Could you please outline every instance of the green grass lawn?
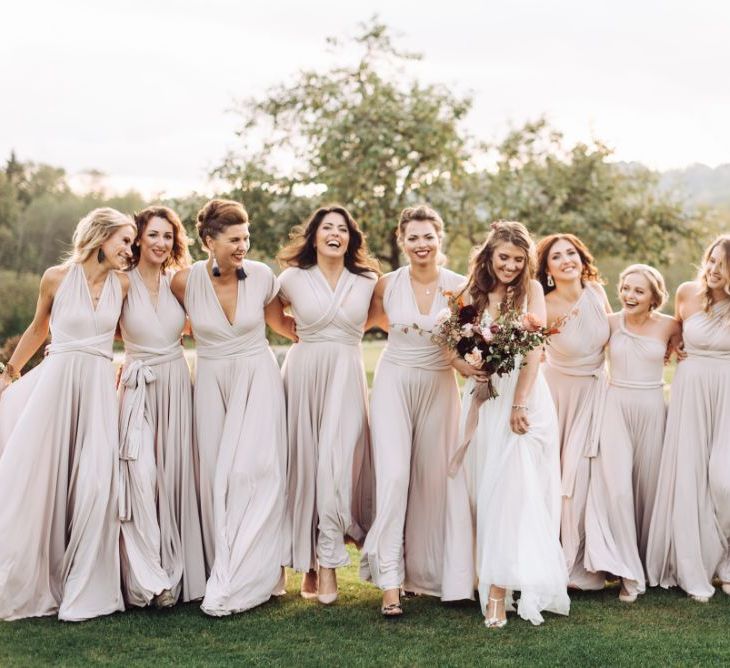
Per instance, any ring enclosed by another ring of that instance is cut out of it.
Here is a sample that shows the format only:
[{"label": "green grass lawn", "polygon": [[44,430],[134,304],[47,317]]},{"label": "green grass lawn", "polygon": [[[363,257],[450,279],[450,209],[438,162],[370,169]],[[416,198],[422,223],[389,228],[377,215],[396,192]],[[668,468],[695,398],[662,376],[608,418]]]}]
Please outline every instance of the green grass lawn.
[{"label": "green grass lawn", "polygon": [[[298,597],[299,576],[290,572],[287,596],[245,613],[222,619],[207,618],[195,604],[180,605],[171,610],[135,610],[79,624],[60,623],[54,617],[0,624],[0,666],[68,665],[296,665],[481,665],[489,663],[508,665],[701,665],[730,663],[730,598],[719,592],[706,606],[691,601],[679,591],[652,590],[632,605],[618,603],[616,587],[602,592],[573,592],[571,614],[568,618],[546,615],[545,625],[536,628],[512,615],[505,630],[486,630],[476,602],[445,604],[426,596],[404,600],[405,616],[397,621],[383,620],[379,614],[379,591],[359,582],[355,565],[340,571],[340,601],[328,608]],[[363,351],[369,386],[383,342],[364,342]],[[671,366],[665,377],[670,381],[674,370]],[[358,553],[351,551],[354,564]]]},{"label": "green grass lawn", "polygon": [[298,597],[299,577],[290,573],[287,595],[245,613],[220,619],[206,617],[195,604],[180,605],[170,610],[135,610],[78,624],[63,623],[51,618],[0,623],[0,666],[63,665],[283,665],[377,665],[390,666],[433,665],[483,665],[494,662],[504,665],[721,665],[730,662],[730,599],[719,591],[709,604],[696,604],[678,591],[651,591],[632,605],[618,603],[616,588],[602,592],[573,593],[570,617],[547,615],[545,624],[537,628],[511,614],[509,624],[502,630],[485,629],[476,602],[445,604],[426,596],[404,600],[405,616],[396,622],[382,619],[379,614],[379,591],[358,581],[355,565],[340,571],[340,600],[328,608]]}]

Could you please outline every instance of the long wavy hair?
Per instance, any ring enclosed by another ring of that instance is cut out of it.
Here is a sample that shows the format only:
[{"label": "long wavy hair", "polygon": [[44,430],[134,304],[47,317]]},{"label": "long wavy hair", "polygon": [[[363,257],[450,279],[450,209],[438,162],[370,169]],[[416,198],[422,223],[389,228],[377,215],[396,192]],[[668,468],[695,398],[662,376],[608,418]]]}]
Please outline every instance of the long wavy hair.
[{"label": "long wavy hair", "polygon": [[724,288],[725,293],[730,295],[730,234],[723,234],[719,236],[708,246],[703,254],[703,262],[698,273],[698,280],[702,288],[702,301],[705,312],[709,313],[712,309],[714,302],[712,292],[707,283],[706,274],[706,268],[710,256],[719,245],[723,252],[723,257],[720,262],[720,271],[724,274],[726,281]]},{"label": "long wavy hair", "polygon": [[549,286],[547,280],[548,274],[547,267],[550,250],[555,243],[562,240],[568,241],[576,250],[581,260],[582,265],[581,280],[583,287],[588,282],[603,283],[593,257],[585,244],[575,235],[568,233],[560,233],[546,236],[537,243],[537,269],[536,278],[541,284],[546,295],[555,289],[555,285]]},{"label": "long wavy hair", "polygon": [[85,262],[95,252],[119,229],[126,226],[135,229],[135,223],[131,216],[108,207],[94,209],[81,219],[74,230],[72,241],[73,247],[63,263],[67,265]]},{"label": "long wavy hair", "polygon": [[318,208],[304,225],[298,225],[291,229],[289,243],[281,249],[277,255],[277,259],[282,267],[297,267],[305,269],[315,266],[317,262],[316,243],[316,235],[319,227],[326,215],[333,213],[339,214],[346,222],[349,234],[349,240],[344,259],[345,267],[352,273],[360,275],[371,273],[377,276],[381,274],[378,260],[370,253],[367,244],[366,237],[355,220],[346,208],[338,204],[334,204]]},{"label": "long wavy hair", "polygon": [[[466,288],[477,311],[481,314],[489,305],[489,294],[494,291],[500,282],[494,272],[493,262],[495,249],[503,243],[510,243],[524,251],[526,260],[522,271],[507,287],[509,296],[514,307],[521,308],[527,298],[529,290],[529,283],[535,272],[536,262],[535,245],[527,229],[522,223],[514,221],[497,221],[492,223],[490,231],[485,241],[472,255]],[[505,306],[504,301],[499,308]]]},{"label": "long wavy hair", "polygon": [[152,218],[158,217],[171,224],[173,232],[173,243],[170,255],[161,266],[162,272],[169,268],[177,270],[189,266],[191,262],[191,257],[188,248],[191,242],[179,217],[172,209],[162,206],[150,206],[135,214],[134,219],[137,229],[137,237],[132,248],[132,258],[130,262],[130,268],[136,267],[140,259],[140,247],[139,242],[147,226]]}]

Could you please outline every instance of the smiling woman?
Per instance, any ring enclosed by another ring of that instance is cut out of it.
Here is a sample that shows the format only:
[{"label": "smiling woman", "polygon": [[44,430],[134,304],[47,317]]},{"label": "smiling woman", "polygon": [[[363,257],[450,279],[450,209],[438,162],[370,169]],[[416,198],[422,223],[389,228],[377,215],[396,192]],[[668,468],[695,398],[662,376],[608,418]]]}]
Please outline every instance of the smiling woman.
[{"label": "smiling woman", "polygon": [[370,525],[372,486],[367,414],[367,390],[360,346],[371,298],[379,272],[377,262],[370,256],[365,238],[357,223],[345,207],[333,205],[318,209],[304,226],[293,229],[290,244],[279,253],[279,260],[286,268],[280,276],[280,297],[291,309],[297,324],[298,343],[290,348],[282,370],[287,398],[287,419],[289,439],[286,540],[283,564],[304,572],[301,595],[328,605],[337,599],[336,569],[350,563],[345,543],[348,536],[359,544]]},{"label": "smiling woman", "polygon": [[242,611],[264,602],[283,588],[280,582],[286,463],[286,438],[284,394],[279,370],[265,337],[265,324],[284,336],[294,338],[293,320],[284,314],[278,296],[279,284],[269,266],[245,258],[251,244],[247,211],[236,201],[213,199],[200,210],[197,217],[198,235],[210,258],[178,272],[172,279],[171,289],[188,314],[197,346],[197,363],[194,398],[194,431],[199,457],[200,506],[206,567],[209,573],[202,609],[209,615],[220,616]]},{"label": "smiling woman", "polygon": [[[57,614],[61,620],[78,621],[124,609],[119,582],[119,522],[117,512],[117,483],[118,417],[111,360],[113,339],[128,284],[127,276],[117,271],[127,265],[136,231],[132,219],[110,208],[92,210],[76,227],[72,255],[64,265],[49,268],[42,278],[36,315],[20,341],[0,381],[0,568],[0,620]],[[49,327],[53,337],[46,360],[8,389],[9,384],[48,335]]]}]

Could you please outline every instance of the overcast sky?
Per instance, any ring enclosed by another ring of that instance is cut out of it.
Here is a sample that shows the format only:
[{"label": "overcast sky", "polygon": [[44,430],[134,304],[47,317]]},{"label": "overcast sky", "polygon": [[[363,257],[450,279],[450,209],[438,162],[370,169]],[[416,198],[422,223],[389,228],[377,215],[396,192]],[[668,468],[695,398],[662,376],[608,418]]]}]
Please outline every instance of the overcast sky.
[{"label": "overcast sky", "polygon": [[616,149],[616,157],[664,169],[700,162],[713,166],[730,162],[730,3],[719,0],[543,0],[537,2],[497,0],[400,1],[204,0],[47,0],[15,0],[2,4],[0,32],[0,159],[15,148],[20,158],[64,166],[71,174],[93,168],[107,173],[114,188],[136,187],[146,193],[164,189],[169,195],[205,188],[207,173],[235,143],[236,116],[228,111],[236,98],[257,95],[306,67],[328,67],[332,61],[325,49],[325,36],[354,34],[357,24],[375,13],[402,36],[401,46],[425,54],[417,74],[426,81],[439,81],[474,97],[474,107],[467,124],[470,132],[487,140],[498,140],[510,126],[544,115],[571,140],[600,138]]}]

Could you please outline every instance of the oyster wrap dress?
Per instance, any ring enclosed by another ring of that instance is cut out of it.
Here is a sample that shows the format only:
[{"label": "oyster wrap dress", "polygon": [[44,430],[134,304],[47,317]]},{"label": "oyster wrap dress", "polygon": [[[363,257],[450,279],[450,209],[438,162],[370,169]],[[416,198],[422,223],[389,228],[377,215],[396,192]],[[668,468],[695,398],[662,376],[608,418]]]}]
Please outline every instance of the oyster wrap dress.
[{"label": "oyster wrap dress", "polygon": [[[512,591],[521,591],[517,609],[519,616],[537,626],[543,622],[542,611],[569,615],[570,601],[567,591],[568,574],[559,538],[561,499],[560,458],[557,415],[546,381],[539,369],[527,402],[530,429],[524,434],[516,434],[511,429],[510,420],[515,391],[520,373],[520,359],[511,373],[492,378],[498,396],[483,403],[479,409],[479,420],[462,465],[450,481],[448,500],[449,529],[446,544],[446,569],[444,575],[444,600],[472,598],[476,574],[482,614],[485,614],[491,585],[507,588],[506,609],[513,610]],[[475,381],[468,378],[463,391],[460,431],[461,442],[472,398]],[[483,330],[491,324],[490,313],[484,312],[481,323]],[[472,518],[468,526],[462,519],[464,514]],[[470,559],[474,564],[464,568],[464,559]]]},{"label": "oyster wrap dress", "polygon": [[716,575],[724,582],[730,582],[730,554],[727,547],[730,536],[730,301],[726,300],[713,306],[711,313],[697,312],[683,321],[683,335],[687,358],[679,363],[673,380],[656,494],[649,534],[646,566],[650,585],[679,586],[690,595],[708,597],[714,594],[712,579]]},{"label": "oyster wrap dress", "polygon": [[597,455],[592,461],[586,512],[586,564],[590,571],[604,571],[622,577],[628,593],[643,593],[645,589],[645,576],[643,564],[660,463],[666,413],[663,391],[663,367],[666,345],[656,338],[637,334],[627,330],[622,312],[618,317],[609,342],[610,382],[607,392]]},{"label": "oyster wrap dress", "polygon": [[605,348],[610,336],[608,316],[604,308],[603,292],[598,284],[588,282],[559,333],[552,336],[547,347],[543,371],[557,409],[561,448],[562,503],[561,520],[561,541],[568,568],[570,585],[582,589],[602,589],[605,585],[605,574],[589,572],[584,564],[585,548],[585,511],[590,480],[591,458],[596,455],[603,408],[608,385],[605,367]]},{"label": "oyster wrap dress", "polygon": [[446,492],[450,453],[457,445],[459,414],[459,392],[449,355],[431,340],[429,331],[434,328],[438,313],[449,306],[444,291],[456,292],[465,284],[465,277],[440,267],[437,289],[430,312],[424,315],[419,312],[410,280],[409,266],[405,266],[388,275],[383,302],[390,326],[387,344],[378,363],[371,394],[370,425],[376,481],[375,520],[366,538],[361,559],[361,578],[372,581],[383,590],[403,587],[408,591],[441,597],[445,534]]},{"label": "oyster wrap dress", "polygon": [[0,395],[0,614],[0,619],[8,620],[57,614],[61,620],[80,621],[124,609],[120,584],[118,499],[118,411],[112,357],[112,345],[122,305],[122,289],[117,275],[108,273],[95,310],[81,264],[71,264],[54,297],[50,317],[51,345],[43,362]]},{"label": "oyster wrap dress", "polygon": [[229,322],[216,295],[204,261],[194,263],[187,277],[185,304],[197,346],[197,361],[194,397],[194,432],[199,456],[200,506],[206,564],[210,572],[202,608],[208,615],[221,616],[248,609],[269,600],[280,579],[285,502],[286,432],[284,392],[279,368],[265,336],[264,308],[279,292],[278,282],[269,267],[259,261],[243,260],[247,279],[239,281],[236,311],[233,323]]},{"label": "oyster wrap dress", "polygon": [[373,274],[358,275],[344,269],[334,290],[316,265],[307,269],[289,267],[279,276],[281,301],[290,304],[296,322],[299,341],[289,349],[282,371],[287,401],[288,455],[287,514],[284,565],[303,571],[323,567],[336,568],[350,563],[344,541],[347,535],[361,544],[371,520],[374,486],[369,439],[366,380],[362,356],[361,339],[377,277]]},{"label": "oyster wrap dress", "polygon": [[205,590],[205,572],[195,476],[192,428],[192,385],[181,342],[186,314],[170,290],[170,275],[164,273],[160,276],[158,302],[154,304],[136,267],[128,273],[130,284],[120,321],[126,354],[120,381],[120,499],[122,575],[125,598],[131,604],[141,606],[149,604],[153,596],[169,589],[175,599],[186,601],[202,598]]}]

